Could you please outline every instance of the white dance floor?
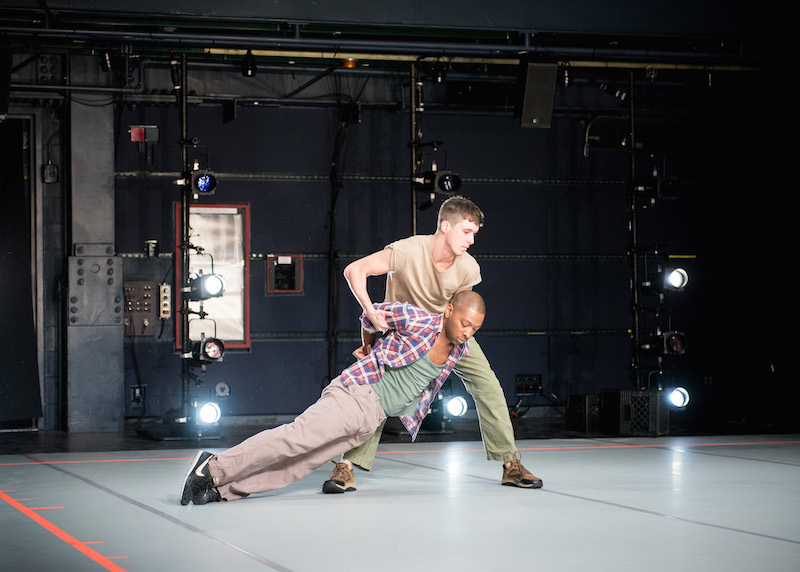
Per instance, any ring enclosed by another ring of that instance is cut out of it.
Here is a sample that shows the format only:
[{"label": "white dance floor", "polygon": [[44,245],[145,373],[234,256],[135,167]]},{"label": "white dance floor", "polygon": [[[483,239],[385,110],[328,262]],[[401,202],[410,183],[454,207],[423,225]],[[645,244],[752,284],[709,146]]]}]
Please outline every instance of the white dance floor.
[{"label": "white dance floor", "polygon": [[[792,571],[800,570],[800,435],[755,436],[518,440],[524,465],[544,480],[544,489],[526,490],[500,485],[501,464],[487,461],[480,442],[382,444],[372,472],[356,471],[358,491],[336,495],[321,494],[321,486],[333,466],[326,466],[288,488],[235,502],[181,506],[178,501],[182,479],[196,449],[0,454],[0,570],[7,571],[185,571],[189,570],[323,572],[368,570],[395,571],[479,572],[512,570],[571,571]],[[204,447],[216,452],[212,441]]]}]

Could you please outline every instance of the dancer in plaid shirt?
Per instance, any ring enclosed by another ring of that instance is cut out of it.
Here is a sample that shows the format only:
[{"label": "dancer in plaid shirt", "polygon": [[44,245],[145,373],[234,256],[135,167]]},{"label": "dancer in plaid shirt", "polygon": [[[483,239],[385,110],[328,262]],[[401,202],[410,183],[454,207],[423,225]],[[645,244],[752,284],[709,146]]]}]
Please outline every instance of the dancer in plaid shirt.
[{"label": "dancer in plaid shirt", "polygon": [[[433,399],[459,359],[468,351],[468,341],[482,325],[485,314],[484,302],[480,295],[469,290],[455,295],[442,314],[435,314],[405,303],[392,303],[375,305],[384,313],[389,329],[385,336],[378,339],[369,354],[345,370],[325,388],[319,400],[291,423],[260,432],[234,447],[216,455],[206,451],[198,452],[184,480],[180,504],[237,500],[253,494],[282,488],[310,473],[330,460],[367,440],[388,415],[399,417],[414,439]],[[362,316],[362,326],[368,331],[377,332],[367,316]]]},{"label": "dancer in plaid shirt", "polygon": [[[471,290],[481,282],[480,265],[467,251],[474,243],[477,234],[484,224],[484,214],[472,201],[460,196],[453,196],[444,201],[439,210],[436,233],[432,235],[417,235],[398,240],[378,251],[350,263],[344,270],[344,275],[353,294],[364,312],[379,331],[386,328],[380,308],[373,305],[367,287],[367,277],[386,275],[385,302],[406,302],[433,313],[440,313],[456,292]],[[482,438],[488,460],[501,461],[503,465],[501,484],[524,488],[542,488],[543,481],[524,467],[514,440],[514,431],[502,387],[478,341],[472,339],[470,352],[454,368],[455,375],[460,378],[475,404]],[[344,454],[321,488],[326,493],[342,493],[356,490],[353,466],[371,471],[383,428],[382,423],[371,438]],[[358,359],[369,353],[375,334],[366,331],[362,333],[363,346],[353,353]]]}]

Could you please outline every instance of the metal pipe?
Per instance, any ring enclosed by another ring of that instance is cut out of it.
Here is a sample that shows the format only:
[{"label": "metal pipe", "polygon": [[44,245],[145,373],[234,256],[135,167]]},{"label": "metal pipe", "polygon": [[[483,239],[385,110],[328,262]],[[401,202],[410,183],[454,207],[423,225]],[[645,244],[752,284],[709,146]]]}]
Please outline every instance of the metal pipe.
[{"label": "metal pipe", "polygon": [[[641,50],[624,50],[565,47],[543,49],[529,46],[527,41],[522,44],[490,44],[442,42],[345,40],[340,38],[335,40],[293,37],[241,36],[226,34],[206,34],[139,32],[128,30],[100,30],[21,28],[4,26],[0,28],[0,33],[8,37],[23,37],[26,41],[67,40],[72,43],[78,41],[114,41],[127,44],[168,45],[178,48],[187,47],[215,48],[237,46],[245,48],[266,47],[276,48],[287,47],[306,51],[324,49],[343,57],[345,51],[368,50],[374,58],[379,54],[400,53],[446,57],[454,55],[493,56],[517,56],[524,52],[557,58],[566,56],[618,61],[630,58],[653,65],[659,62],[681,61],[686,62],[709,61],[712,65],[726,62],[746,62],[752,59],[740,53],[723,54],[688,52]],[[754,56],[752,62],[761,60]]]},{"label": "metal pipe", "polygon": [[[188,285],[188,275],[190,263],[189,257],[190,227],[189,222],[191,189],[188,184],[182,184],[181,189],[181,232],[180,283],[176,280],[176,287],[181,290],[180,330],[181,350],[184,354],[191,352],[189,330],[189,297],[183,294],[184,285]],[[188,108],[188,100],[187,59],[185,53],[181,58],[180,66],[181,74],[179,92],[180,125],[181,131],[181,177],[185,174],[188,163],[188,120],[187,116]],[[189,383],[191,378],[189,368],[189,358],[182,358],[181,366],[182,390],[181,406],[182,410],[182,417],[187,418],[189,414]]]},{"label": "metal pipe", "polygon": [[410,189],[411,195],[410,199],[411,207],[411,235],[417,235],[417,201],[416,188],[414,180],[416,175],[417,157],[417,148],[419,140],[417,133],[417,127],[416,74],[416,66],[413,62],[410,66],[410,82],[409,86],[410,100],[410,120],[411,134],[410,144],[411,154]]},{"label": "metal pipe", "polygon": [[631,349],[632,353],[631,366],[631,384],[638,389],[640,382],[640,358],[639,354],[640,344],[640,317],[638,250],[636,200],[633,188],[636,175],[636,163],[635,159],[636,149],[635,108],[634,84],[633,73],[630,71],[629,80],[629,159],[630,179],[627,190],[629,245],[628,253],[631,279]]}]

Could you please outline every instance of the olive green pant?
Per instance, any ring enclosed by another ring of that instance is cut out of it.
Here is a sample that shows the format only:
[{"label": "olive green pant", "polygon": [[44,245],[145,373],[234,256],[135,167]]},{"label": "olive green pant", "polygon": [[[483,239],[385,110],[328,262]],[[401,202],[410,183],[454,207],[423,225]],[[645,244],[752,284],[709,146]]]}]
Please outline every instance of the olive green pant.
[{"label": "olive green pant", "polygon": [[[507,403],[502,388],[478,342],[474,338],[469,341],[469,351],[456,365],[454,371],[462,381],[475,402],[479,419],[481,433],[488,460],[507,461],[515,459],[518,453],[514,440],[514,434]],[[385,419],[372,436],[363,444],[345,453],[343,457],[362,469],[370,471],[385,423]]]}]

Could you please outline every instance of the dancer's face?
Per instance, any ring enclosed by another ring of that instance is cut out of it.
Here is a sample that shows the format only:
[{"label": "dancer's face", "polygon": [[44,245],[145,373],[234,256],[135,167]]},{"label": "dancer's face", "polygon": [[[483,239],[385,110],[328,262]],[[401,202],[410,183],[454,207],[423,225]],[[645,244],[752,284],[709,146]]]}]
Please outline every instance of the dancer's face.
[{"label": "dancer's face", "polygon": [[465,305],[457,305],[449,304],[445,311],[444,318],[443,333],[450,342],[455,345],[460,345],[466,343],[478,330],[482,326],[485,315]]},{"label": "dancer's face", "polygon": [[471,245],[475,243],[475,237],[480,227],[470,220],[464,219],[454,225],[446,221],[442,221],[442,230],[445,235],[446,243],[450,250],[458,257],[468,250]]}]

